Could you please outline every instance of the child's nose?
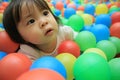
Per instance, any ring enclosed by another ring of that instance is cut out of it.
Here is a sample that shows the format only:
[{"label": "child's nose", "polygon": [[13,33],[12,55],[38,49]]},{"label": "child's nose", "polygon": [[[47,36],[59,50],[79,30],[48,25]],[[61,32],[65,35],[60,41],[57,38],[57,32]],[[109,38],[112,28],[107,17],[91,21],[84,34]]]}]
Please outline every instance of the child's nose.
[{"label": "child's nose", "polygon": [[48,23],[49,22],[45,19],[40,19],[39,23],[40,27],[41,28],[45,27]]},{"label": "child's nose", "polygon": [[47,25],[49,23],[46,21],[42,23],[41,27],[43,27]]}]

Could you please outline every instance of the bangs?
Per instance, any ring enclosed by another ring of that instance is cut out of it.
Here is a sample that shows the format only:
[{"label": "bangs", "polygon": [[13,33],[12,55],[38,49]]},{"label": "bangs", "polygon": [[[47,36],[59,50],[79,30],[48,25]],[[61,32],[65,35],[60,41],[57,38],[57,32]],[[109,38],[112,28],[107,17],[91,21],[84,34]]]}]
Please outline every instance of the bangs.
[{"label": "bangs", "polygon": [[[21,19],[22,13],[22,8],[24,4],[27,9],[29,13],[32,13],[34,9],[34,5],[35,6],[41,11],[41,10],[45,10],[45,9],[50,11],[51,12],[50,8],[48,7],[46,2],[43,0],[18,0],[20,1],[16,1],[15,5],[14,3],[13,11],[13,15],[16,26]],[[29,1],[29,2],[28,3],[28,1]]]}]

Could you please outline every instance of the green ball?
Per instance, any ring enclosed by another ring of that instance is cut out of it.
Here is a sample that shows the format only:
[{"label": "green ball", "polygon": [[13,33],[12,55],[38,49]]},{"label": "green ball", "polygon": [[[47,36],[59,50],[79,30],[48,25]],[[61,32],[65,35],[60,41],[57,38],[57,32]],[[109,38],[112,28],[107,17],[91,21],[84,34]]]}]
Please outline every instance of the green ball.
[{"label": "green ball", "polygon": [[109,61],[109,65],[111,70],[111,76],[112,74],[111,80],[120,80],[120,58],[115,58]]},{"label": "green ball", "polygon": [[112,6],[109,10],[109,13],[116,12],[114,11],[118,12],[119,10],[120,9],[116,6]]},{"label": "green ball", "polygon": [[115,45],[117,49],[117,53],[120,53],[120,39],[117,37],[110,37],[109,40]]},{"label": "green ball", "polygon": [[78,33],[75,38],[75,41],[79,46],[82,52],[83,51],[84,51],[89,48],[95,48],[96,46],[96,39],[94,35],[92,35],[94,34],[88,31],[82,31]]},{"label": "green ball", "polygon": [[68,20],[68,26],[71,26],[74,30],[79,32],[84,26],[84,21],[82,17],[76,14],[77,15],[72,15]]},{"label": "green ball", "polygon": [[85,54],[81,54],[83,55],[79,56],[74,65],[73,69],[73,73],[75,77],[76,80],[110,80],[111,76],[110,69],[108,62],[101,56],[98,54],[90,52],[91,53]]},{"label": "green ball", "polygon": [[108,61],[114,58],[116,54],[117,50],[114,44],[111,42],[107,40],[103,40],[98,42],[96,47],[100,49],[104,52],[106,56]]}]

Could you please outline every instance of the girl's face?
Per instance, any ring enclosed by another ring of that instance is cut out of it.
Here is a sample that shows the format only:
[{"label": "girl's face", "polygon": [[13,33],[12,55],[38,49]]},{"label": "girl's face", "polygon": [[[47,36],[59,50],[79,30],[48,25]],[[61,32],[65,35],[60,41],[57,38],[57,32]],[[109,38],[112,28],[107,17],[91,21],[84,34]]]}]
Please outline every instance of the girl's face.
[{"label": "girl's face", "polygon": [[58,32],[58,25],[56,21],[53,16],[49,10],[39,10],[34,4],[34,9],[32,5],[31,9],[28,9],[26,5],[24,3],[21,9],[22,11],[21,15],[21,19],[19,23],[18,22],[18,26],[17,28],[19,32],[25,41],[29,42],[33,44],[39,45],[40,44],[45,44],[49,42],[50,41],[51,41],[55,40]]}]

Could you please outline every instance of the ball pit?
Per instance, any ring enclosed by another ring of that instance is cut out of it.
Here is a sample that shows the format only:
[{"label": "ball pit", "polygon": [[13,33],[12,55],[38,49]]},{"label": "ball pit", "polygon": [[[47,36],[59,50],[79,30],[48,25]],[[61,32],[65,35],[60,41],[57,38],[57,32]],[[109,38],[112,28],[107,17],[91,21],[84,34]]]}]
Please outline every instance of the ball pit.
[{"label": "ball pit", "polygon": [[[60,18],[62,23],[66,25],[70,26],[76,31],[80,33],[76,36],[75,41],[79,46],[81,50],[81,55],[78,55],[78,53],[77,53],[77,57],[73,55],[70,53],[66,53],[58,54],[56,57],[57,61],[59,60],[65,68],[64,70],[57,70],[61,72],[59,73],[51,69],[46,69],[45,67],[49,65],[47,63],[51,63],[49,66],[56,67],[57,64],[53,62],[49,62],[41,65],[39,66],[43,68],[28,70],[28,66],[32,66],[35,64],[23,59],[24,58],[17,54],[11,54],[11,52],[15,52],[19,45],[19,44],[13,42],[5,32],[4,30],[4,26],[2,24],[2,19],[4,10],[7,6],[11,0],[3,0],[0,4],[0,56],[0,80],[16,80],[15,77],[18,80],[43,80],[47,79],[52,80],[65,80],[65,76],[67,80],[71,80],[75,77],[75,80],[109,80],[119,80],[120,78],[119,73],[120,75],[119,65],[120,67],[119,62],[120,64],[119,58],[115,58],[115,57],[119,57],[120,51],[120,33],[119,35],[120,29],[119,25],[120,21],[120,2],[111,0],[110,1],[106,0],[106,2],[100,2],[103,0],[99,0],[95,2],[94,0],[46,0],[50,6],[51,9],[56,16]],[[107,29],[99,30],[97,26],[95,25],[99,25],[102,24],[108,27]],[[74,66],[74,74],[72,71],[72,66]],[[91,17],[86,16],[86,14],[92,16],[92,20]],[[108,60],[106,63],[106,61],[105,54]],[[67,74],[66,75],[64,73],[66,69]],[[23,74],[21,76],[17,75],[19,74]],[[10,57],[14,58],[14,60],[10,58]],[[12,74],[8,73],[12,71]],[[18,63],[13,63],[16,61]],[[110,72],[110,68],[111,70],[113,72]],[[74,46],[70,46],[71,48]],[[6,53],[2,53],[2,51],[4,52]],[[43,62],[45,61],[47,60],[43,60]],[[36,66],[39,64],[34,65]],[[83,32],[86,31],[88,32]],[[86,53],[88,54],[83,54]],[[28,62],[30,63],[25,63]],[[108,65],[109,62],[109,67]]]}]

